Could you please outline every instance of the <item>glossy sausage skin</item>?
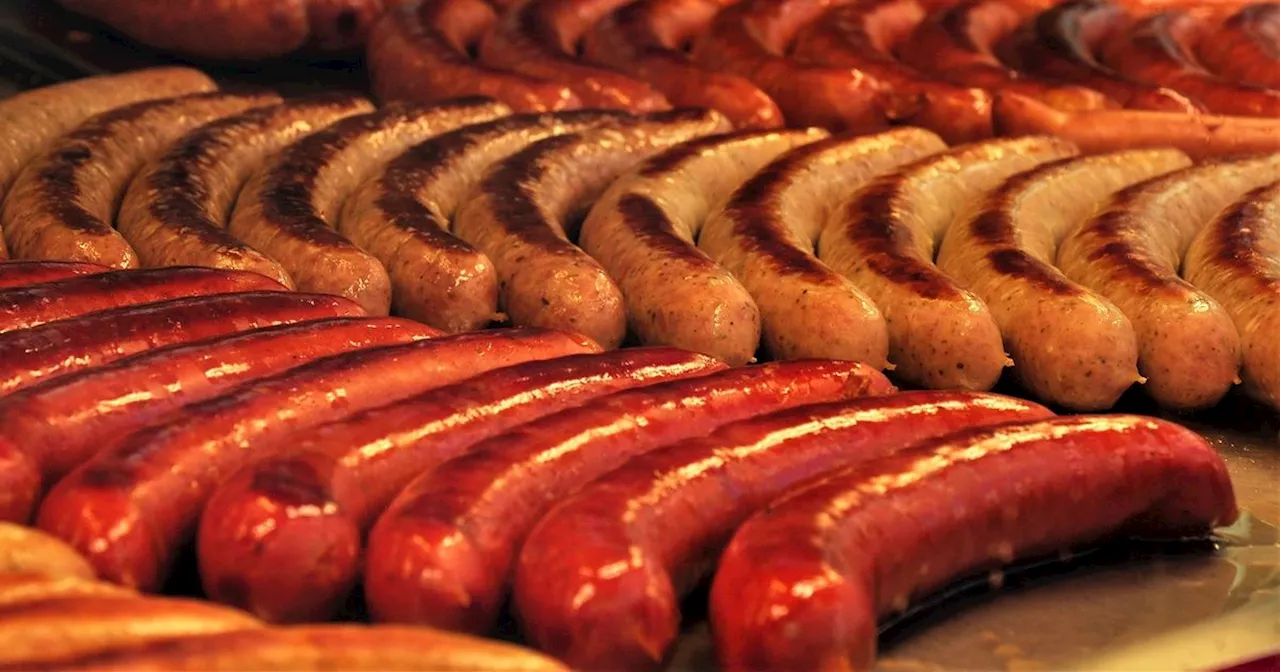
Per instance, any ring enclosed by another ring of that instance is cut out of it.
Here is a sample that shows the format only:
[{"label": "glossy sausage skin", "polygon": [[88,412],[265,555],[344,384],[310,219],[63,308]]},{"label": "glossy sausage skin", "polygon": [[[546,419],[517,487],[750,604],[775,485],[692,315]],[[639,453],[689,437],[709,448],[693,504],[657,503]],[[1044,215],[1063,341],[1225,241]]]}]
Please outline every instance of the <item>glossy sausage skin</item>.
[{"label": "glossy sausage skin", "polygon": [[1216,30],[1199,41],[1197,47],[1197,57],[1209,70],[1227,79],[1270,88],[1280,88],[1280,50],[1276,46],[1280,39],[1280,4],[1263,2],[1247,5],[1230,17]]},{"label": "glossy sausage skin", "polygon": [[91,275],[107,272],[109,268],[95,264],[79,262],[43,261],[0,261],[0,290],[22,287],[76,277]]},{"label": "glossy sausage skin", "polygon": [[33,575],[47,580],[66,579],[91,580],[97,578],[92,565],[74,549],[62,541],[32,528],[8,522],[0,522],[0,576]]},{"label": "glossy sausage skin", "polygon": [[76,599],[82,597],[108,597],[112,596],[124,599],[136,598],[139,594],[129,589],[92,579],[70,576],[55,578],[32,572],[28,573],[6,573],[0,576],[0,609],[13,605],[29,604],[54,600]]},{"label": "glossy sausage skin", "polygon": [[161,586],[180,546],[195,535],[199,514],[214,488],[225,478],[246,465],[288,447],[288,438],[302,430],[461,380],[490,369],[522,362],[598,350],[596,345],[577,335],[540,330],[507,330],[456,335],[402,345],[373,348],[326,358],[262,380],[250,381],[221,396],[187,406],[174,421],[140,430],[87,462],[55,486],[38,510],[37,525],[71,543],[94,563],[103,579],[153,592]]},{"label": "glossy sausage skin", "polygon": [[910,392],[897,395],[802,407],[726,425],[709,436],[679,442],[635,458],[556,506],[538,523],[523,546],[515,574],[515,611],[535,645],[578,669],[656,669],[677,635],[680,622],[679,603],[708,571],[737,525],[770,501],[807,480],[835,468],[892,453],[919,441],[976,425],[1053,415],[1037,404],[998,395],[963,392]]},{"label": "glossy sausage skin", "polygon": [[237,606],[271,622],[304,622],[331,619],[358,579],[364,535],[393,499],[411,480],[485,439],[522,424],[618,391],[713,372],[725,366],[705,356],[667,348],[631,349],[527,363],[482,374],[468,380],[316,428],[293,439],[287,453],[243,469],[219,488],[205,508],[196,546],[206,596]]},{"label": "glossy sausage skin", "polygon": [[369,610],[376,620],[418,623],[454,630],[483,632],[493,624],[507,592],[518,549],[531,528],[550,506],[635,456],[681,439],[704,435],[723,424],[779,409],[829,401],[886,394],[896,391],[881,374],[861,364],[814,360],[738,368],[698,378],[619,393],[574,409],[546,417],[486,441],[407,486],[375,526],[370,534],[364,588]]},{"label": "glossy sausage skin", "polygon": [[[760,512],[738,530],[721,558],[711,593],[711,620],[721,665],[728,671],[796,669],[871,670],[875,654],[877,620],[958,578],[1013,562],[1083,546],[1126,533],[1174,537],[1206,534],[1213,526],[1232,522],[1238,514],[1226,466],[1210,445],[1190,430],[1157,419],[1118,415],[1067,417],[970,429],[921,443],[897,454],[857,464]],[[790,591],[804,585],[812,589],[799,599]],[[1064,505],[1075,513],[1061,516]]]},{"label": "glossy sausage skin", "polygon": [[[143,427],[155,424],[183,405],[213,397],[241,383],[265,377],[319,358],[364,348],[408,342],[438,335],[437,331],[407,320],[387,318],[340,318],[271,327],[148,352],[49,381],[0,398],[0,454],[23,454],[29,461],[4,464],[0,482],[11,483],[26,479],[18,472],[29,469],[37,475],[40,493],[87,459]],[[16,501],[18,493],[10,493],[6,517],[25,522],[35,505],[34,500],[22,508]]]}]

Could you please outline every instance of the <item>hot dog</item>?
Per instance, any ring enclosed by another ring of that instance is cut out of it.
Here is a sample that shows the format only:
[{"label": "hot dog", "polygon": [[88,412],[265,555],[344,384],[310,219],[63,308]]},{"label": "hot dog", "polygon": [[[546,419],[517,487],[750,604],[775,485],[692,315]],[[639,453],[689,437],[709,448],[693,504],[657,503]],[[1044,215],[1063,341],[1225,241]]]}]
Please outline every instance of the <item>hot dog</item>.
[{"label": "hot dog", "polygon": [[483,371],[522,362],[597,350],[598,346],[576,335],[537,330],[510,330],[457,335],[403,345],[369,349],[326,358],[270,377],[246,383],[221,396],[187,406],[168,423],[140,430],[82,465],[52,489],[39,509],[37,525],[67,541],[87,556],[104,579],[153,592],[160,587],[181,544],[193,537],[200,512],[215,487],[230,474],[287,446],[287,438],[308,428],[470,377]]},{"label": "hot dog", "polygon": [[236,198],[247,179],[263,160],[294,140],[342,118],[370,111],[373,107],[362,97],[341,94],[304,98],[251,111],[207,124],[185,135],[161,157],[147,165],[132,182],[119,209],[117,228],[137,253],[140,265],[147,267],[182,266],[204,266],[255,271],[291,288],[293,282],[277,262],[231,237],[225,230]]},{"label": "hot dog", "polygon": [[[909,601],[968,574],[1127,533],[1167,536],[1204,535],[1213,525],[1231,523],[1237,514],[1231,483],[1221,457],[1197,434],[1167,422],[1135,416],[1078,416],[971,429],[918,444],[897,454],[857,464],[758,513],[738,530],[721,558],[711,593],[711,617],[719,660],[725,670],[830,669],[869,670],[874,662],[877,617],[905,608]],[[1063,506],[1073,507],[1074,515],[1060,516]]]},{"label": "hot dog", "polygon": [[28,604],[50,600],[61,600],[85,597],[113,597],[128,599],[139,597],[135,591],[112,584],[78,576],[53,577],[29,571],[25,573],[6,573],[0,576],[0,609],[16,605]]},{"label": "hot dog", "polygon": [[[693,244],[712,208],[763,166],[789,149],[825,138],[827,133],[818,129],[790,131],[742,132],[690,141],[659,154],[615,182],[597,202],[583,224],[579,244],[604,267],[623,293],[629,331],[643,343],[672,345],[714,356],[736,367],[753,360],[760,341],[760,311],[746,289],[728,271],[713,262]],[[697,292],[682,292],[680,287],[699,287]]]},{"label": "hot dog", "polygon": [[[364,535],[393,499],[414,477],[465,451],[473,444],[529,421],[625,389],[714,372],[725,366],[705,356],[664,348],[644,350],[632,349],[534,362],[498,370],[302,433],[287,453],[246,468],[221,485],[205,509],[196,542],[206,596],[244,608],[271,622],[301,622],[331,619],[358,578]],[[303,511],[316,511],[317,515],[297,515]]]},{"label": "hot dog", "polygon": [[388,271],[392,288],[391,304],[394,312],[454,332],[478,329],[503,318],[498,311],[498,278],[492,262],[483,253],[449,233],[452,219],[490,166],[541,139],[621,121],[620,112],[580,111],[543,115],[516,115],[459,129],[416,145],[389,163],[383,173],[365,183],[347,199],[339,223],[339,231],[381,261]]},{"label": "hot dog", "polygon": [[111,270],[103,266],[82,262],[38,261],[0,261],[0,290],[22,287],[75,277],[98,274]]},{"label": "hot dog", "polygon": [[100,311],[179,298],[253,291],[283,291],[284,287],[275,281],[255,273],[196,268],[175,268],[135,271],[120,271],[70,278],[24,287],[12,288],[0,291],[0,333],[29,328],[56,321],[65,320]]},{"label": "hot dog", "polygon": [[1280,89],[1280,53],[1275,48],[1277,32],[1280,32],[1280,4],[1260,2],[1247,5],[1228,18],[1213,32],[1197,43],[1196,54],[1198,59],[1212,72],[1233,81]]},{"label": "hot dog", "polygon": [[0,576],[7,575],[32,574],[48,579],[58,579],[69,578],[91,580],[96,578],[96,573],[90,563],[76,551],[64,542],[37,530],[6,522],[0,522]]},{"label": "hot dog", "polygon": [[1052,265],[1060,238],[1081,224],[1117,190],[1191,164],[1180,151],[1167,149],[1120,152],[1051,163],[1015,177],[988,196],[977,214],[956,221],[947,232],[938,255],[938,267],[988,304],[1014,363],[1014,373],[1025,387],[1040,398],[1073,410],[1103,410],[1111,407],[1134,382],[1143,382],[1137,370],[1137,341],[1132,324],[1118,308],[1103,297],[1071,281]]},{"label": "hot dog", "polygon": [[515,569],[514,606],[521,623],[535,645],[578,669],[652,669],[660,664],[677,634],[680,621],[679,600],[691,591],[711,566],[735,527],[758,509],[804,481],[836,467],[888,454],[921,440],[976,425],[1049,416],[1051,412],[1035,404],[997,395],[961,392],[912,392],[892,396],[803,407],[725,425],[709,436],[676,443],[635,458],[556,506],[542,518],[526,540]]},{"label": "hot dog", "polygon": [[600,265],[570,242],[577,236],[571,224],[590,207],[614,179],[640,161],[665,148],[701,136],[727,130],[727,120],[716,111],[678,110],[644,116],[609,128],[547,138],[502,161],[488,171],[471,200],[461,208],[455,222],[455,234],[488,256],[499,275],[499,304],[513,324],[568,329],[586,334],[607,349],[619,346],[625,333],[625,312],[620,291]]},{"label": "hot dog", "polygon": [[376,620],[423,623],[452,630],[483,632],[492,625],[507,592],[512,568],[521,543],[541,515],[555,503],[634,456],[681,439],[705,435],[720,425],[779,409],[820,402],[892,393],[894,389],[880,373],[860,364],[825,361],[803,361],[739,368],[695,379],[621,393],[535,421],[506,434],[489,439],[408,485],[374,527],[369,539],[364,589],[369,610]]},{"label": "hot dog", "polygon": [[[245,381],[259,379],[323,357],[364,348],[415,341],[439,334],[423,325],[400,319],[343,318],[277,326],[148,352],[49,381],[0,398],[0,444],[7,444],[0,453],[16,451],[29,459],[11,461],[3,467],[0,483],[35,481],[37,495],[80,464],[112,445],[113,441],[159,421],[183,405],[214,397]],[[22,507],[18,493],[11,491],[3,518],[26,522],[36,502],[30,500]],[[15,470],[30,470],[34,477],[16,474]]]},{"label": "hot dog", "polygon": [[271,93],[249,94],[204,93],[136,103],[96,115],[48,146],[39,156],[33,157],[15,181],[4,202],[0,217],[9,249],[16,258],[85,261],[117,268],[137,267],[136,254],[112,227],[118,203],[133,174],[189,130],[207,122],[281,100]]},{"label": "hot dog", "polygon": [[394,104],[368,114],[351,117],[289,145],[250,179],[239,196],[228,229],[233,236],[279,262],[301,290],[345,296],[361,304],[370,315],[386,315],[390,308],[390,281],[379,261],[333,230],[344,201],[362,182],[374,176],[385,163],[417,142],[461,126],[486,121],[510,113],[505,105],[486,99],[464,99],[431,107]]},{"label": "hot dog", "polygon": [[921,129],[905,128],[867,137],[841,137],[810,144],[780,156],[742,185],[708,219],[697,242],[700,249],[738,278],[755,299],[761,313],[763,344],[769,354],[777,358],[827,357],[863,361],[880,369],[887,364],[887,335],[883,314],[859,288],[818,261],[812,250],[832,211],[848,196],[881,174],[946,148],[937,136]]}]

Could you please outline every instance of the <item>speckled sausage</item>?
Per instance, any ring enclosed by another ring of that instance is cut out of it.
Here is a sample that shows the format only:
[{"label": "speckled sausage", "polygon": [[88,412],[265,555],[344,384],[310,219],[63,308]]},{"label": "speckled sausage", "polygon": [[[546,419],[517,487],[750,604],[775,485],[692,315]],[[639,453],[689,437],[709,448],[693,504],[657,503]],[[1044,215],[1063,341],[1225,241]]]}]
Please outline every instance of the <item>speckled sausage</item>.
[{"label": "speckled sausage", "polygon": [[1177,149],[1131,151],[1059,161],[1016,176],[988,196],[976,214],[956,221],[946,233],[938,258],[938,267],[986,302],[1000,328],[1018,380],[1035,396],[1076,411],[1108,410],[1133,383],[1143,381],[1137,370],[1137,340],[1132,324],[1114,304],[1090,290],[1071,281],[1053,266],[1059,241],[1101,207],[1114,192],[1141,181],[1188,166],[1190,160]]},{"label": "speckled sausage", "polygon": [[1197,59],[1213,72],[1228,79],[1271,88],[1280,88],[1280,54],[1275,47],[1275,35],[1280,29],[1280,4],[1261,2],[1247,5],[1228,18],[1214,31],[1198,42],[1196,52]]},{"label": "speckled sausage", "polygon": [[281,148],[344,117],[369,112],[373,106],[361,97],[345,94],[313,96],[253,110],[202,126],[182,137],[162,156],[147,165],[132,181],[120,207],[116,227],[137,253],[139,264],[144,267],[197,266],[255,271],[291,288],[293,283],[280,264],[233,238],[226,230],[235,199],[253,171]]},{"label": "speckled sausage", "polygon": [[82,262],[41,261],[2,261],[0,265],[0,290],[24,287],[37,284],[107,272],[112,269],[99,265]]},{"label": "speckled sausage", "polygon": [[614,179],[644,159],[672,145],[729,129],[727,120],[717,112],[702,110],[680,110],[643,116],[611,128],[547,138],[493,166],[485,176],[474,197],[459,212],[454,225],[454,233],[489,257],[498,273],[500,306],[513,324],[565,329],[584,333],[607,349],[619,346],[625,334],[626,320],[621,292],[597,262],[570,242],[577,236],[571,224],[586,211]]},{"label": "speckled sausage", "polygon": [[232,235],[280,263],[301,290],[340,295],[358,302],[372,315],[385,315],[389,312],[391,289],[387,272],[379,261],[333,230],[345,199],[363,182],[376,175],[383,165],[414,144],[465,125],[487,121],[511,113],[506,106],[488,99],[463,99],[428,107],[394,104],[368,114],[348,118],[291,144],[252,177],[239,196],[228,228]]},{"label": "speckled sausage", "polygon": [[889,357],[900,379],[929,389],[991,390],[1009,362],[998,327],[984,303],[936,268],[933,261],[939,242],[953,222],[1011,176],[1045,162],[1072,156],[1077,152],[1071,144],[1042,136],[1009,140],[994,140],[960,147],[921,160],[872,182],[834,212],[818,243],[818,258],[866,292],[884,314],[888,331]]},{"label": "speckled sausage", "polygon": [[790,149],[825,138],[829,134],[818,129],[779,131],[748,131],[705,138],[683,144],[659,154],[615,182],[590,211],[581,229],[579,244],[604,267],[623,293],[629,331],[643,343],[671,345],[715,356],[735,367],[753,361],[760,342],[760,312],[747,290],[725,269],[712,262],[694,243],[707,217],[735,188],[770,161]]}]

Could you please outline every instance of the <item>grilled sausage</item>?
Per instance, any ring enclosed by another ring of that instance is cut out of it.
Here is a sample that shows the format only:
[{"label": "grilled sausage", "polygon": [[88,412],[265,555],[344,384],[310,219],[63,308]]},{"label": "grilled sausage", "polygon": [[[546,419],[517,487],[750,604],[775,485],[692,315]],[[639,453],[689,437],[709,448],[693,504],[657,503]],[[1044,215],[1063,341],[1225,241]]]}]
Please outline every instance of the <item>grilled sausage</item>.
[{"label": "grilled sausage", "polygon": [[556,506],[538,523],[523,546],[515,572],[514,605],[521,624],[538,647],[578,669],[650,669],[660,664],[679,631],[679,601],[696,586],[736,527],[758,509],[804,481],[836,467],[888,454],[918,441],[976,425],[1053,415],[1037,404],[995,395],[963,392],[912,392],[892,396],[797,408],[724,426],[709,436],[679,442],[635,458]]},{"label": "grilled sausage", "polygon": [[369,114],[351,117],[293,143],[250,178],[239,198],[228,227],[231,235],[279,262],[301,290],[340,295],[354,300],[372,315],[387,315],[390,303],[390,284],[387,273],[378,261],[333,230],[345,199],[364,181],[374,176],[383,165],[409,147],[428,138],[464,125],[486,121],[510,113],[505,105],[486,99],[464,99],[431,107],[391,105]]},{"label": "grilled sausage", "polygon": [[137,256],[112,225],[120,199],[134,173],[188,131],[207,122],[281,100],[275,93],[245,94],[205,93],[135,103],[96,115],[45,148],[43,152],[28,163],[5,198],[0,217],[8,247],[16,258],[85,261],[117,268],[137,267]]},{"label": "grilled sausage", "polygon": [[0,290],[23,287],[53,281],[102,273],[111,270],[103,266],[82,262],[40,261],[0,261]]},{"label": "grilled sausage", "polygon": [[571,243],[577,234],[572,226],[618,175],[659,150],[698,137],[727,130],[727,120],[715,111],[679,110],[649,115],[608,128],[544,139],[495,165],[484,177],[474,197],[459,211],[454,233],[489,257],[498,273],[500,307],[514,324],[568,329],[586,334],[607,349],[619,346],[625,333],[625,312],[620,291],[598,263]]},{"label": "grilled sausage", "polygon": [[[112,584],[78,576],[51,577],[28,569],[25,573],[6,573],[0,576],[0,609],[15,606],[53,600],[63,600],[84,597],[115,597],[123,599],[138,598],[138,593],[129,589]],[[84,566],[92,571],[85,560]]]},{"label": "grilled sausage", "polygon": [[1217,30],[1198,42],[1196,52],[1198,59],[1212,72],[1229,80],[1273,88],[1280,88],[1280,50],[1276,47],[1280,33],[1280,4],[1263,2],[1247,5],[1225,20]]},{"label": "grilled sausage", "polygon": [[413,481],[396,499],[370,533],[364,589],[369,611],[377,620],[424,623],[448,629],[483,632],[492,625],[503,602],[518,549],[537,519],[551,506],[634,456],[678,440],[704,435],[723,424],[776,410],[814,403],[890,393],[895,390],[880,373],[860,364],[823,361],[804,361],[738,368],[704,377],[625,392],[535,421],[472,447],[470,451]]},{"label": "grilled sausage", "polygon": [[254,110],[207,124],[187,134],[162,156],[145,167],[132,182],[120,207],[117,228],[137,253],[139,264],[146,267],[191,266],[252,270],[291,288],[293,282],[278,263],[235,239],[225,231],[237,195],[250,175],[266,158],[298,138],[345,117],[370,111],[372,107],[364,98],[341,94],[305,98]]},{"label": "grilled sausage", "polygon": [[[643,343],[670,345],[712,355],[735,367],[753,360],[760,341],[760,311],[746,289],[728,271],[713,263],[694,243],[708,215],[744,181],[770,161],[790,149],[825,138],[827,133],[818,129],[788,131],[747,131],[690,141],[655,156],[613,184],[592,209],[582,227],[579,244],[603,266],[623,294],[629,331]],[[699,288],[693,292],[683,291],[690,286]]]},{"label": "grilled sausage", "polygon": [[90,563],[75,550],[62,541],[37,530],[7,522],[0,522],[0,575],[34,574],[47,580],[69,578],[87,580],[96,579],[96,574]]}]

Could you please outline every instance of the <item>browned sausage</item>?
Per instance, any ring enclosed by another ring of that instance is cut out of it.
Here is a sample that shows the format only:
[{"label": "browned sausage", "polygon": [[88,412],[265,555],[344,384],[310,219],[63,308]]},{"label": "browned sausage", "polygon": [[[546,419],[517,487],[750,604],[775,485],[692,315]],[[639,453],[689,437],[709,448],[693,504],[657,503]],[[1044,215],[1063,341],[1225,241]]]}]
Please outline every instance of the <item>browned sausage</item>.
[{"label": "browned sausage", "polygon": [[1218,30],[1207,35],[1198,43],[1197,54],[1199,60],[1213,72],[1230,80],[1280,89],[1280,3],[1257,3],[1245,7],[1225,21]]}]

